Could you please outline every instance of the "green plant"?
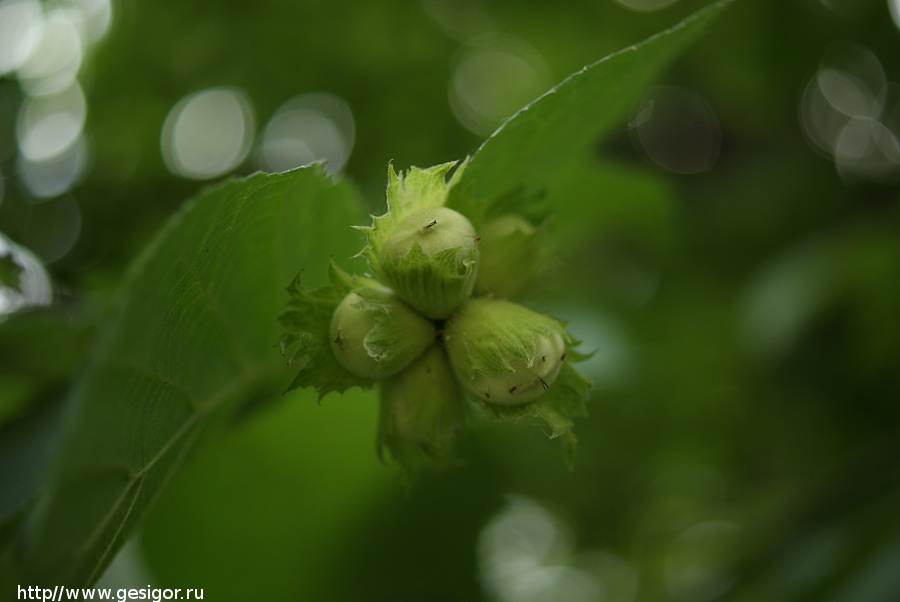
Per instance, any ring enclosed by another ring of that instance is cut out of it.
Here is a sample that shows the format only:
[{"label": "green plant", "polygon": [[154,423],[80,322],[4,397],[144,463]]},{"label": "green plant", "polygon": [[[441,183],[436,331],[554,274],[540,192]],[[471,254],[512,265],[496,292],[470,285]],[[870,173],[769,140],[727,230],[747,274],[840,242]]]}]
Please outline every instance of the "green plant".
[{"label": "green plant", "polygon": [[[454,374],[462,388],[442,376],[426,387],[427,378],[409,377],[421,385],[417,391],[405,384],[404,401],[398,406],[395,381],[384,381],[379,388],[383,415],[403,416],[402,422],[384,422],[378,438],[408,470],[416,460],[408,444],[417,444],[424,456],[445,462],[450,453],[448,424],[436,430],[433,422],[450,407],[452,416],[465,414],[466,401],[458,395],[465,391],[496,419],[542,418],[548,423],[552,437],[563,435],[570,465],[574,449],[571,418],[583,413],[591,382],[566,364],[581,358],[560,322],[499,297],[539,267],[496,274],[493,281],[481,279],[480,296],[470,299],[480,268],[480,237],[467,217],[444,205],[449,192],[466,173],[463,165],[446,185],[444,178],[452,163],[423,170],[414,168],[402,179],[389,167],[387,214],[374,218],[372,227],[363,227],[369,243],[360,254],[367,258],[369,269],[397,293],[368,278],[353,277],[331,264],[331,285],[307,291],[295,281],[290,288],[289,308],[280,318],[288,332],[281,338],[282,353],[301,366],[293,386],[314,386],[321,397],[333,390],[341,392],[354,385],[366,386],[406,369],[433,343],[426,366],[449,364],[451,370],[435,368],[452,379]],[[542,250],[513,244],[510,252],[538,258]],[[503,261],[504,247],[496,246],[489,252]],[[320,320],[331,313],[331,327],[326,330]],[[416,413],[404,409],[411,404],[417,407]],[[421,363],[410,369],[421,373]],[[561,384],[553,386],[562,371]],[[447,359],[438,358],[446,349]]]},{"label": "green plant", "polygon": [[[349,257],[359,249],[350,224],[359,223],[361,206],[351,185],[329,179],[319,165],[280,174],[257,174],[205,190],[182,208],[134,262],[88,366],[68,395],[65,425],[46,479],[30,481],[6,501],[2,518],[4,577],[47,583],[93,584],[183,465],[200,440],[212,436],[252,400],[276,398],[290,378],[272,346],[282,333],[273,318],[284,310],[283,286],[301,269],[311,288],[302,294],[296,280],[290,292],[308,297],[303,319],[318,341],[328,341],[334,312],[351,289],[363,301],[386,307],[377,289],[358,282],[346,287],[347,274],[333,267],[331,285],[325,284],[330,257]],[[514,116],[475,152],[447,190],[443,206],[469,219],[476,234],[510,213],[510,204],[538,197],[540,190],[619,122],[636,95],[728,5],[722,1],[640,45],[611,56],[579,72]],[[466,353],[450,371],[436,347],[417,348],[405,370],[386,369],[380,440],[397,456],[402,442],[442,441],[460,417],[451,401],[420,407],[410,392],[436,373],[445,384],[452,371],[467,389]],[[493,407],[497,416],[518,418],[542,399],[555,400],[552,408],[540,407],[536,413],[551,425],[553,433],[569,431],[569,418],[583,400],[583,384],[565,362],[554,381],[555,365],[523,385],[540,395],[527,403]],[[453,246],[430,255],[443,261],[440,274],[454,273],[445,290],[462,291],[442,307],[430,300],[419,311],[432,320],[450,319],[454,329],[453,312],[474,290],[489,291],[496,285],[476,280],[474,246]],[[374,265],[389,266],[379,275],[402,296],[416,300],[421,291],[406,274],[423,264],[428,245],[409,243],[402,235],[400,241],[385,240]],[[336,359],[319,369],[311,364],[326,355],[291,352],[310,366],[293,381],[293,386],[315,386],[321,394],[371,382],[368,369],[347,372]],[[529,353],[503,360],[517,368],[533,369],[539,355],[557,356],[568,340],[556,326],[544,325]],[[443,215],[412,227],[417,238],[435,220],[443,227]],[[530,239],[535,233],[518,226],[508,237]],[[531,254],[534,240],[509,245]],[[288,344],[308,343],[310,338],[296,333]],[[456,396],[455,384],[434,388]],[[513,381],[505,390],[513,396],[521,385]],[[564,402],[556,398],[554,391],[567,391]],[[516,297],[520,290],[502,292]]]}]

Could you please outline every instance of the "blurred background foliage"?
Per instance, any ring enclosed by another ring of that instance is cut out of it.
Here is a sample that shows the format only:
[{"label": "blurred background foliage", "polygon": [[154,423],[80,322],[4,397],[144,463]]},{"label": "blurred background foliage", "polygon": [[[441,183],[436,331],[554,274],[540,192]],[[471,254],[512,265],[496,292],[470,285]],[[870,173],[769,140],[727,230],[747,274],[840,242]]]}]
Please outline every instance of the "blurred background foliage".
[{"label": "blurred background foliage", "polygon": [[[560,265],[533,303],[563,319],[596,355],[582,367],[596,382],[589,417],[578,422],[579,452],[575,473],[566,472],[558,446],[537,429],[493,425],[468,434],[462,442],[463,468],[420,476],[408,493],[373,454],[377,410],[372,395],[354,392],[316,404],[310,394],[291,394],[237,422],[222,439],[203,446],[102,581],[112,585],[204,588],[209,599],[596,601],[808,600],[885,602],[900,598],[900,218],[897,201],[900,164],[900,4],[894,0],[739,1],[640,99],[616,132],[545,193],[557,216],[552,228]],[[24,466],[40,463],[44,448],[21,442],[52,439],[58,401],[79,368],[128,265],[172,211],[207,182],[260,169],[277,171],[325,158],[334,176],[354,183],[372,212],[382,211],[386,164],[423,167],[467,156],[508,115],[583,65],[650,36],[706,4],[698,0],[594,0],[555,3],[503,0],[276,1],[3,0],[0,4],[0,277],[0,443],[4,481],[31,488]],[[51,302],[49,310],[13,311]]]}]

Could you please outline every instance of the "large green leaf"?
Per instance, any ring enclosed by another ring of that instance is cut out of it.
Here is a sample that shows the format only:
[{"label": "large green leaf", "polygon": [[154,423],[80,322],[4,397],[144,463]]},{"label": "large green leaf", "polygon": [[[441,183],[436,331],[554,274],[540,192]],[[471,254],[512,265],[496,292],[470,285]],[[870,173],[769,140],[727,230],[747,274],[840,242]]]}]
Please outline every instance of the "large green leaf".
[{"label": "large green leaf", "polygon": [[532,195],[540,192],[561,168],[581,159],[602,135],[617,125],[641,91],[658,77],[661,71],[701,34],[710,23],[733,0],[720,0],[672,27],[639,44],[613,54],[575,73],[511,117],[481,145],[468,162],[450,192],[447,205],[476,219],[504,197],[513,193]]},{"label": "large green leaf", "polygon": [[280,334],[276,319],[287,299],[285,287],[301,268],[308,282],[324,283],[329,254],[347,258],[362,245],[358,234],[348,226],[360,220],[349,188],[332,183],[317,166],[276,175],[259,174],[204,192],[175,216],[132,269],[110,329],[99,345],[90,369],[71,395],[68,419],[49,484],[24,522],[18,548],[21,577],[31,583],[90,584],[97,579],[148,508],[174,476],[200,437],[239,403],[255,398],[276,396],[293,378],[275,346]]}]

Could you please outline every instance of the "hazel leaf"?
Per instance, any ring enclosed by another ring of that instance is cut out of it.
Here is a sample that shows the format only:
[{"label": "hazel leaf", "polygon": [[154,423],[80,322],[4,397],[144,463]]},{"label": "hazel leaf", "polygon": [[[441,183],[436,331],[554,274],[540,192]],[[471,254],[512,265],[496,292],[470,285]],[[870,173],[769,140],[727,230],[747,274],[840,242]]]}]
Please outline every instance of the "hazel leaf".
[{"label": "hazel leaf", "polygon": [[357,218],[357,200],[350,187],[332,182],[318,165],[279,174],[258,174],[207,188],[174,215],[130,268],[82,375],[69,391],[64,419],[48,461],[44,484],[15,528],[13,549],[6,549],[3,565],[23,583],[49,583],[85,588],[96,581],[174,479],[202,440],[254,400],[268,399],[282,387],[286,371],[274,347],[282,331],[273,317],[284,307],[283,287],[301,265],[309,268],[305,281],[322,285],[329,251],[349,254],[356,238],[344,226]]},{"label": "hazel leaf", "polygon": [[662,71],[699,37],[733,0],[720,0],[689,16],[676,25],[649,38],[645,41],[612,54],[573,74],[507,119],[477,150],[467,162],[465,172],[455,176],[447,206],[466,214],[478,224],[478,213],[493,215],[493,206],[513,192],[527,196],[540,193],[548,187],[557,185],[570,165],[586,158],[597,143],[617,127],[622,127],[628,109],[641,92],[658,77]]}]

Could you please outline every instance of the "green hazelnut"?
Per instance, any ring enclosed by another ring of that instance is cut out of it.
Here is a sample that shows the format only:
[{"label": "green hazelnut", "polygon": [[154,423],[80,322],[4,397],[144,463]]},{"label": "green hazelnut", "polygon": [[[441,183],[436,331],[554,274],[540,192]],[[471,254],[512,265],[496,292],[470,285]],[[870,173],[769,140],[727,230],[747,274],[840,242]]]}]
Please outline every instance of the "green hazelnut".
[{"label": "green hazelnut", "polygon": [[475,285],[475,292],[480,295],[492,295],[509,299],[517,299],[531,286],[533,278],[546,261],[546,252],[543,246],[543,230],[535,228],[532,224],[522,217],[514,214],[504,214],[488,222],[481,230],[479,247],[480,263]]},{"label": "green hazelnut", "polygon": [[433,345],[416,359],[408,368],[384,381],[382,387],[382,439],[393,437],[420,446],[440,446],[441,442],[452,436],[459,427],[464,407],[459,387],[444,351],[439,345]]},{"label": "green hazelnut", "polygon": [[377,379],[396,374],[405,368],[435,340],[435,331],[432,324],[412,310],[388,291],[381,289],[361,289],[347,295],[336,308],[333,314],[329,332],[332,351],[340,363],[351,373],[362,378]]},{"label": "green hazelnut", "polygon": [[479,252],[476,245],[477,239],[473,226],[465,216],[449,208],[435,207],[410,213],[401,219],[383,245],[379,256],[380,271],[386,283],[409,305],[430,319],[445,319],[472,294],[477,272]]},{"label": "green hazelnut", "polygon": [[568,337],[560,323],[550,317],[505,300],[488,298],[477,298],[469,301],[445,325],[443,339],[453,370],[464,389],[478,399],[495,404],[514,405],[534,400],[553,384],[565,360]]}]

